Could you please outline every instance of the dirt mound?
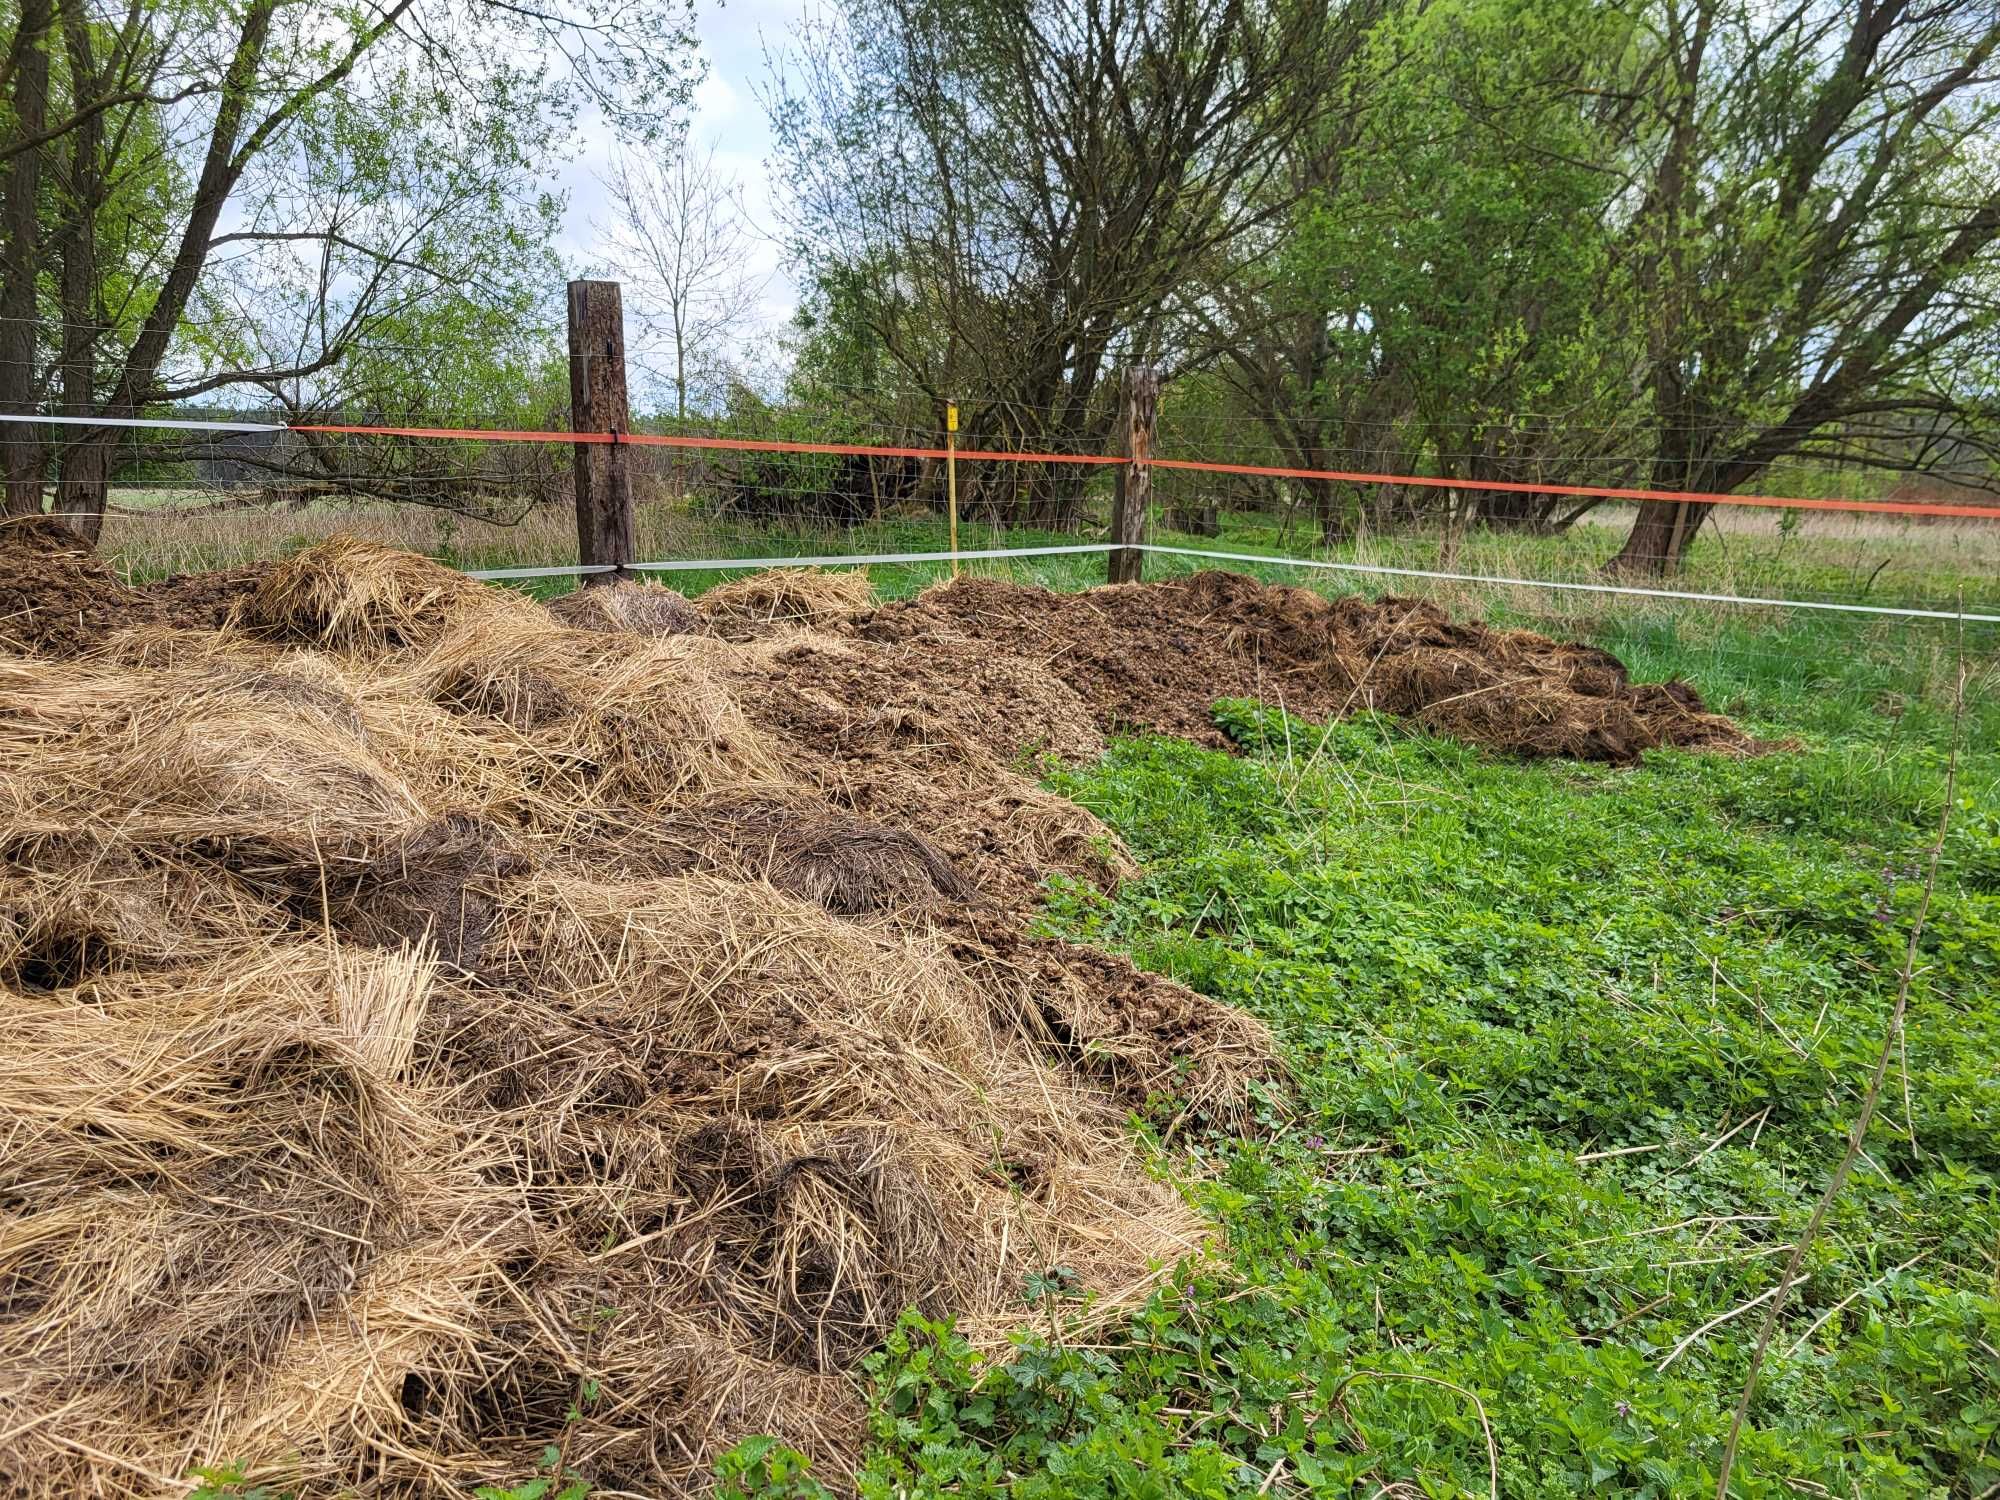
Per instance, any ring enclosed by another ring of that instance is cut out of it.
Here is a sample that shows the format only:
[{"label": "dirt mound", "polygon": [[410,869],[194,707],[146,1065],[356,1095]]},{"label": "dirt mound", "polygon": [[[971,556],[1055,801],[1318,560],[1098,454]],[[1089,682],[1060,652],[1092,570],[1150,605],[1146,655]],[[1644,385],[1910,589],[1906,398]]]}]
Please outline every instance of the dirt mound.
[{"label": "dirt mound", "polygon": [[665,875],[698,872],[762,881],[841,916],[910,912],[974,901],[979,893],[954,862],[926,838],[905,828],[877,823],[837,811],[813,799],[723,796],[659,820],[614,853],[610,866],[623,874]]},{"label": "dirt mound", "polygon": [[231,1461],[286,1491],[426,1493],[524,1481],[552,1442],[602,1491],[698,1494],[719,1451],[760,1430],[807,1449],[837,1482],[866,1432],[853,1368],[912,1303],[997,1350],[1024,1320],[1023,1278],[1062,1264],[1113,1318],[1203,1243],[1202,1223],[1136,1156],[1129,1111],[1237,1122],[1273,1054],[1256,1023],[1114,960],[1026,936],[1020,909],[1047,868],[1115,874],[1116,848],[1089,814],[1046,795],[1013,762],[1023,743],[1088,755],[1101,743],[1081,699],[1013,658],[799,634],[754,642],[570,628],[522,598],[476,587],[424,560],[341,540],[227,585],[182,587],[175,618],[0,661],[0,994],[24,1040],[0,1059],[3,1302],[0,1313],[0,1490],[24,1496],[178,1491],[193,1464]]},{"label": "dirt mound", "polygon": [[66,657],[89,649],[117,630],[158,621],[162,616],[156,602],[126,585],[95,557],[87,543],[60,522],[48,517],[29,516],[0,520],[0,650]]},{"label": "dirt mound", "polygon": [[1103,885],[1129,872],[1131,867],[1110,832],[1081,809],[1040,789],[1027,761],[1038,752],[1073,761],[1094,758],[1104,747],[1086,706],[1069,687],[1022,659],[964,639],[904,645],[788,631],[745,647],[721,647],[725,673],[745,711],[792,775],[834,806],[875,823],[916,829],[970,876],[979,889],[1011,906],[1033,905],[1044,877],[1055,870]]},{"label": "dirt mound", "polygon": [[1105,731],[1169,732],[1218,748],[1226,743],[1208,716],[1216,698],[1248,697],[1277,702],[1309,719],[1330,719],[1361,708],[1407,715],[1434,732],[1503,752],[1631,762],[1644,750],[1668,745],[1747,753],[1755,743],[1727,719],[1707,712],[1697,691],[1686,683],[1631,685],[1622,662],[1597,648],[1451,619],[1430,603],[1406,599],[1328,601],[1309,590],[1267,586],[1241,575],[1213,572],[1165,583],[1106,587],[1062,595],[988,579],[962,579],[865,615],[854,626],[863,639],[963,651],[968,643],[1033,659],[1076,691]]}]

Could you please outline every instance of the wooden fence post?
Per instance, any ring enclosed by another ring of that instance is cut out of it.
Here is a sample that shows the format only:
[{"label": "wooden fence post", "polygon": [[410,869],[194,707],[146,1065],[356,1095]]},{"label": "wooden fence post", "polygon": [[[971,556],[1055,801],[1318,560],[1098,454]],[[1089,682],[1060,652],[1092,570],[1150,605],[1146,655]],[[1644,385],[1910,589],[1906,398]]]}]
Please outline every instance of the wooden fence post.
[{"label": "wooden fence post", "polygon": [[[636,537],[628,462],[629,408],[624,352],[621,287],[617,282],[579,280],[568,283],[568,329],[572,432],[612,433],[612,443],[577,443],[574,448],[574,489],[580,563],[610,564],[621,570],[636,560]],[[606,583],[620,576],[616,572],[585,575],[585,585]]]},{"label": "wooden fence post", "polygon": [[1150,459],[1157,417],[1159,378],[1157,370],[1144,366],[1128,368],[1123,379],[1121,426],[1124,453],[1131,461],[1117,469],[1109,539],[1115,546],[1107,555],[1107,581],[1112,583],[1137,582],[1142,579],[1144,554],[1136,549],[1144,540],[1151,499]]}]

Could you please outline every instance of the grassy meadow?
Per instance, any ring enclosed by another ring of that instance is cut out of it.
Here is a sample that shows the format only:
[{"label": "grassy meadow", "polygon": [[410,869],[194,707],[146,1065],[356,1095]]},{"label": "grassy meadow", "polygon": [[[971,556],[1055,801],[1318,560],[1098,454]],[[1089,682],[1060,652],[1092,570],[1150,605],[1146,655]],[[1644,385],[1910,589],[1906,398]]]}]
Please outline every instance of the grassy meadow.
[{"label": "grassy meadow", "polygon": [[[1662,752],[1636,770],[1502,762],[1370,716],[1318,727],[1250,703],[1217,707],[1240,758],[1161,739],[1120,741],[1101,765],[1050,778],[1120,832],[1146,869],[1113,900],[1079,888],[1051,893],[1050,929],[1114,949],[1271,1022],[1299,1079],[1257,1139],[1179,1138],[1164,1156],[1228,1237],[1222,1263],[1185,1276],[1126,1331],[1072,1343],[1055,1323],[1005,1372],[976,1372],[943,1329],[914,1327],[881,1364],[882,1415],[872,1494],[1706,1496],[1770,1297],[1844,1146],[1890,1015],[1946,789],[1954,715],[1933,697],[1889,698],[1895,663],[1795,638],[1833,664],[1819,691],[1802,691],[1746,655],[1718,696],[1797,748],[1746,761]],[[1990,698],[1965,712],[1947,836],[1890,1081],[1854,1172],[1810,1248],[1771,1345],[1730,1488],[1736,1495],[1990,1496],[2000,1484],[2000,1202],[2000,1008],[2000,719]],[[1648,665],[1700,667],[1654,637]]]},{"label": "grassy meadow", "polygon": [[[1849,513],[1744,508],[1715,516],[1692,545],[1680,585],[1697,591],[1954,608],[2000,612],[2000,528],[1984,522],[1928,522]],[[231,567],[277,557],[342,530],[373,537],[466,569],[573,565],[577,557],[573,520],[559,508],[527,507],[509,524],[416,506],[321,500],[302,505],[229,505],[176,491],[114,491],[101,549],[114,566],[138,581],[184,571]],[[1331,549],[1314,549],[1309,531],[1293,521],[1259,515],[1225,515],[1223,535],[1210,540],[1158,528],[1155,541],[1194,548],[1540,580],[1587,581],[1617,548],[1631,511],[1608,504],[1557,537],[1471,530],[1449,546],[1438,534],[1365,534]],[[772,527],[707,512],[687,501],[659,498],[637,507],[638,552],[643,559],[692,559],[945,550],[948,541],[942,518],[921,510],[841,531]],[[967,565],[1057,587],[1083,586],[1103,578],[1103,559],[1086,555]],[[1101,538],[1101,528],[1077,535],[967,524],[960,529],[965,549],[1068,544]],[[912,591],[945,571],[939,564],[876,570],[877,591],[891,596]],[[1148,576],[1163,576],[1213,565],[1197,558],[1149,557]],[[697,593],[727,573],[679,572],[666,576],[675,586]],[[1536,608],[1550,597],[1539,589],[1521,597]],[[1298,581],[1294,569],[1269,574]]]}]

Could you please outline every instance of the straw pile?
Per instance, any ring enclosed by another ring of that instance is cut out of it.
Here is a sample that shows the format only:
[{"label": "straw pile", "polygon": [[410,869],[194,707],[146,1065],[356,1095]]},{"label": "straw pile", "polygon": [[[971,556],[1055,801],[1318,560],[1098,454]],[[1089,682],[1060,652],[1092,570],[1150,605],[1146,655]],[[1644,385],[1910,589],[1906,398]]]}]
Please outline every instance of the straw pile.
[{"label": "straw pile", "polygon": [[[181,1494],[192,1465],[227,1462],[296,1493],[409,1494],[525,1480],[551,1442],[603,1493],[700,1493],[717,1453],[751,1432],[776,1432],[841,1477],[864,1431],[853,1368],[907,1305],[948,1316],[992,1348],[1026,1317],[1024,1277],[1063,1265],[1113,1314],[1203,1243],[1203,1225],[1137,1158],[1130,1111],[1232,1123],[1272,1053],[1256,1023],[1117,960],[1026,934],[1022,908],[1046,870],[1115,879],[1124,859],[1102,827],[1013,768],[1024,748],[1088,755],[1100,741],[1081,699],[1020,661],[957,659],[811,632],[826,613],[726,603],[717,614],[785,623],[769,640],[570,626],[519,596],[481,588],[420,559],[340,538],[173,609],[15,640],[0,668],[0,985],[16,1026],[0,1061],[0,1432],[0,1492],[30,1496]],[[14,574],[115,589],[86,556],[58,549]]]},{"label": "straw pile", "polygon": [[813,568],[775,568],[738,577],[709,591],[702,599],[702,611],[712,631],[728,639],[743,639],[766,633],[775,625],[807,627],[834,625],[871,605],[872,591],[865,571],[830,571]]},{"label": "straw pile", "polygon": [[664,587],[641,584],[621,579],[611,583],[582,587],[555,600],[549,610],[562,623],[578,629],[628,632],[656,636],[688,634],[703,630],[703,615],[684,595]]}]

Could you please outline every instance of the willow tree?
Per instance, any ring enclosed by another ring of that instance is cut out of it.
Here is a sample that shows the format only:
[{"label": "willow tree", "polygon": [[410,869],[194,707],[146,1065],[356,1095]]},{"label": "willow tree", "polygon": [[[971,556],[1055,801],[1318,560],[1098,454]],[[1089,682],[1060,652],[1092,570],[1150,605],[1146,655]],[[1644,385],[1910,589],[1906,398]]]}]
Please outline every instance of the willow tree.
[{"label": "willow tree", "polygon": [[[1290,206],[1266,235],[1243,241],[1176,300],[1192,359],[1211,363],[1285,463],[1310,469],[1365,469],[1466,479],[1456,498],[1462,515],[1502,525],[1560,526],[1576,507],[1475,488],[1479,480],[1623,481],[1633,446],[1630,318],[1614,257],[1607,203],[1617,182],[1609,163],[1630,131],[1633,19],[1588,0],[1439,0],[1384,12],[1344,85],[1348,96],[1317,133],[1296,138],[1286,157]],[[1437,507],[1454,491],[1348,493],[1324,481],[1309,486],[1324,538],[1342,535],[1365,503],[1380,520],[1395,505]]]},{"label": "willow tree", "polygon": [[[1623,195],[1634,205],[1621,245],[1642,323],[1653,488],[1728,493],[1752,484],[1779,458],[1800,454],[1901,469],[1941,462],[1990,464],[2000,449],[2000,416],[1989,381],[2000,332],[2000,91],[1995,90],[2000,11],[1968,0],[1808,0],[1782,7],[1667,0],[1643,9],[1650,58],[1639,86],[1651,112],[1627,148]],[[1709,506],[1645,503],[1611,570],[1658,575],[1675,567]]]},{"label": "willow tree", "polygon": [[[1291,143],[1331,106],[1363,12],[1304,0],[972,0],[849,0],[836,16],[810,25],[789,54],[771,100],[780,156],[793,189],[789,227],[806,279],[818,289],[822,315],[847,319],[879,347],[884,363],[932,404],[965,395],[969,427],[985,435],[1076,449],[1097,448],[1109,434],[1108,371],[1118,355],[1150,354],[1166,305],[1204,260],[1282,212],[1281,169]],[[1043,475],[1018,518],[1045,525],[1073,525],[1078,497],[1074,476]]]},{"label": "willow tree", "polygon": [[[158,1],[107,12],[82,0],[22,0],[9,13],[0,85],[0,320],[0,409],[24,412],[52,399],[66,416],[130,418],[158,405],[238,394],[259,402],[309,400],[317,382],[383,333],[462,328],[462,317],[415,318],[423,303],[470,303],[517,311],[530,284],[557,279],[549,248],[558,207],[541,186],[551,165],[577,143],[576,120],[587,107],[625,135],[652,136],[671,126],[691,86],[692,38],[686,8],[588,0],[528,8],[497,0],[401,0],[348,10],[297,0]],[[89,537],[102,525],[114,429],[66,428],[53,445],[62,508]],[[31,430],[8,445],[7,508],[38,510],[50,454]]]}]

